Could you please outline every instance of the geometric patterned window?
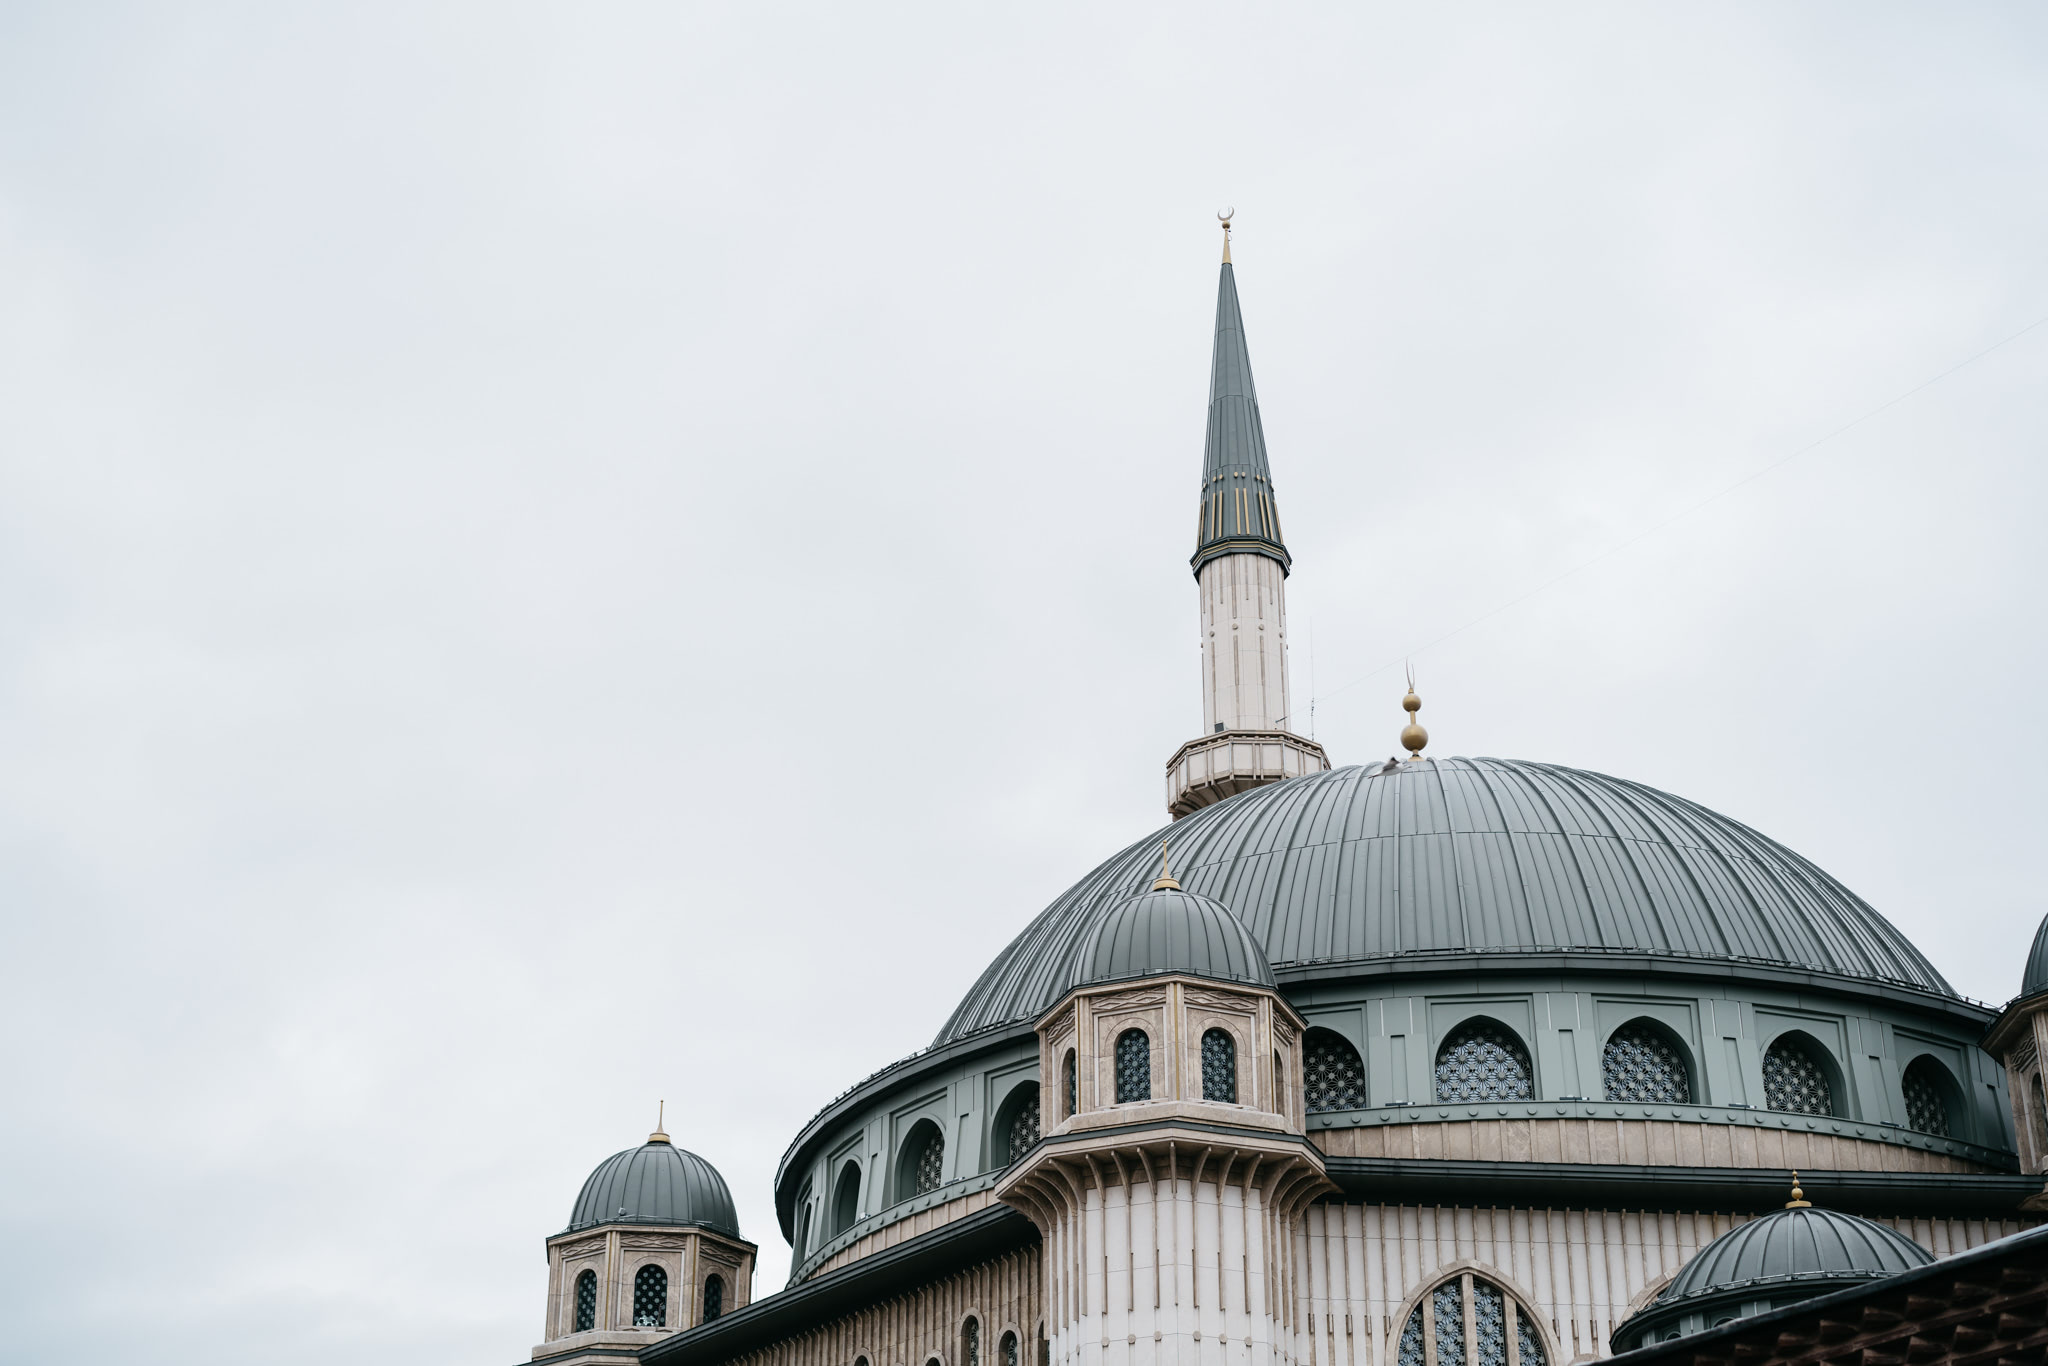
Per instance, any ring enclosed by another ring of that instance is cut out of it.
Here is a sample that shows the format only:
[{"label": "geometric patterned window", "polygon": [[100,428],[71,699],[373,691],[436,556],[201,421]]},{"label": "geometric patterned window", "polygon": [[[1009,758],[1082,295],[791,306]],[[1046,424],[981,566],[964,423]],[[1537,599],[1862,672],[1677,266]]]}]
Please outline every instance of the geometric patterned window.
[{"label": "geometric patterned window", "polygon": [[2044,1090],[2040,1076],[2037,1072],[2031,1079],[2032,1117],[2033,1132],[2037,1154],[2048,1154],[2048,1096],[2044,1096]]},{"label": "geometric patterned window", "polygon": [[[1004,1138],[1006,1143],[1005,1160],[1011,1162],[1018,1160],[1041,1137],[1041,1114],[1038,1090],[1035,1084],[1019,1090],[1028,1090],[1028,1094],[1013,1103],[1008,1116]],[[971,1362],[967,1366],[977,1366]]]},{"label": "geometric patterned window", "polygon": [[1691,1103],[1688,1073],[1681,1056],[1656,1028],[1643,1021],[1633,1021],[1616,1030],[1602,1050],[1602,1076],[1606,1100],[1640,1103]]},{"label": "geometric patterned window", "polygon": [[963,1347],[962,1360],[963,1366],[980,1366],[979,1357],[979,1324],[977,1319],[969,1317],[963,1326]]},{"label": "geometric patterned window", "polygon": [[1909,1128],[1918,1132],[1945,1137],[1951,1132],[1946,1094],[1944,1069],[1930,1057],[1922,1056],[1907,1068],[1902,1080],[1902,1088]]},{"label": "geometric patterned window", "polygon": [[[1397,1342],[1397,1366],[1548,1366],[1542,1338],[1529,1314],[1512,1296],[1482,1278],[1466,1273],[1440,1284],[1415,1307]],[[1468,1331],[1467,1307],[1471,1311]]]},{"label": "geometric patterned window", "polygon": [[1512,1033],[1491,1020],[1481,1018],[1468,1022],[1447,1038],[1438,1055],[1435,1071],[1436,1100],[1450,1102],[1530,1099],[1533,1095],[1532,1070],[1526,1049]]},{"label": "geometric patterned window", "polygon": [[666,1272],[659,1265],[645,1265],[636,1274],[634,1285],[634,1326],[665,1327],[668,1284]]},{"label": "geometric patterned window", "polygon": [[1064,1064],[1066,1107],[1064,1118],[1070,1118],[1078,1113],[1078,1078],[1075,1052],[1070,1049],[1066,1055]]},{"label": "geometric patterned window", "polygon": [[595,1328],[597,1293],[597,1278],[593,1270],[585,1270],[577,1277],[575,1289],[575,1332],[589,1331]]},{"label": "geometric patterned window", "polygon": [[1142,1030],[1132,1029],[1124,1032],[1117,1040],[1115,1052],[1116,1078],[1116,1102],[1120,1104],[1151,1099],[1150,1050],[1148,1037]]},{"label": "geometric patterned window", "polygon": [[1361,1059],[1349,1042],[1333,1031],[1318,1028],[1309,1030],[1306,1043],[1305,1078],[1305,1109],[1312,1114],[1365,1108],[1364,1070]]},{"label": "geometric patterned window", "polygon": [[722,1278],[715,1274],[708,1277],[705,1283],[703,1297],[703,1322],[709,1322],[722,1316],[724,1285]]},{"label": "geometric patterned window", "polygon": [[1235,1103],[1237,1099],[1234,1041],[1229,1033],[1219,1028],[1210,1028],[1201,1038],[1203,1100]]},{"label": "geometric patterned window", "polygon": [[1012,1332],[1006,1332],[1001,1341],[1001,1366],[1018,1366],[1018,1340],[1016,1334]]},{"label": "geometric patterned window", "polygon": [[941,1184],[944,1150],[944,1139],[937,1126],[927,1121],[917,1125],[904,1151],[901,1184],[907,1187],[898,1197],[906,1199],[925,1194],[937,1189]]},{"label": "geometric patterned window", "polygon": [[1773,1043],[1765,1055],[1763,1069],[1767,1105],[1773,1111],[1831,1116],[1837,1113],[1827,1072],[1808,1046],[1789,1035]]}]

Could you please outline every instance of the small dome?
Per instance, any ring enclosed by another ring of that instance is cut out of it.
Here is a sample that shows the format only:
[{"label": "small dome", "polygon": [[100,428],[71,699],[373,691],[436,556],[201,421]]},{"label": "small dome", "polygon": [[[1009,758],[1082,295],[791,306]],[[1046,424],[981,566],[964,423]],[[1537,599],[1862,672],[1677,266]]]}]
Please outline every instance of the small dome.
[{"label": "small dome", "polygon": [[1216,900],[1178,890],[1154,890],[1130,898],[1109,909],[1081,949],[1069,985],[1075,987],[1132,978],[1175,973],[1272,988],[1277,984],[1266,954],[1232,912]]},{"label": "small dome", "polygon": [[1913,1240],[1885,1225],[1836,1211],[1811,1207],[1782,1209],[1746,1223],[1715,1240],[1694,1256],[1648,1306],[1616,1330],[1616,1341],[1633,1347],[1647,1338],[1660,1340],[1696,1314],[1705,1318],[1707,1327],[1720,1315],[1741,1316],[1745,1306],[1758,1302],[1792,1303],[1932,1263],[1935,1257]]},{"label": "small dome", "polygon": [[642,1146],[617,1153],[600,1164],[582,1186],[565,1233],[610,1223],[703,1227],[736,1237],[740,1237],[734,1202],[720,1173],[704,1158],[665,1141],[652,1140]]},{"label": "small dome", "polygon": [[2048,917],[2044,919],[2034,938],[2024,971],[2020,996],[2031,996],[2048,989]]}]

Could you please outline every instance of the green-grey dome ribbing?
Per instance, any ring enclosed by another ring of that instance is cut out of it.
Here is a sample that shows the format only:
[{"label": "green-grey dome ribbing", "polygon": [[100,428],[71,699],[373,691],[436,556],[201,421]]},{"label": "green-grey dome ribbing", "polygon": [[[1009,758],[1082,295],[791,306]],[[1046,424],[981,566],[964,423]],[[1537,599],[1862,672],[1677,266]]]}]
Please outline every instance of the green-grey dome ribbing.
[{"label": "green-grey dome ribbing", "polygon": [[1694,803],[1636,783],[1562,766],[1496,759],[1454,758],[1339,768],[1262,787],[1201,809],[1107,860],[1042,912],[982,974],[935,1039],[940,1045],[987,1028],[1035,1020],[1069,987],[1084,944],[1110,910],[1148,887],[1157,872],[1160,840],[1171,835],[1175,875],[1187,890],[1219,902],[1239,917],[1278,974],[1415,960],[1418,956],[1598,953],[1620,964],[1651,959],[1764,965],[1821,973],[1875,992],[1890,984],[1953,998],[1953,991],[1926,958],[1879,913],[1815,865],[1760,833]]},{"label": "green-grey dome ribbing", "polygon": [[652,1142],[620,1152],[605,1160],[585,1182],[577,1198],[566,1232],[612,1223],[703,1227],[740,1237],[735,1207],[729,1189],[716,1168],[702,1157],[665,1142]]},{"label": "green-grey dome ribbing", "polygon": [[1283,540],[1232,266],[1227,260],[1221,265],[1197,541],[1191,564],[1197,575],[1205,563],[1221,555],[1244,552],[1264,554],[1288,568],[1290,559]]},{"label": "green-grey dome ribbing", "polygon": [[2034,938],[2023,974],[2020,996],[2031,996],[2048,989],[2048,917],[2044,919]]},{"label": "green-grey dome ribbing", "polygon": [[1228,907],[1181,890],[1151,890],[1111,908],[1098,924],[1077,958],[1071,986],[1080,986],[1146,976],[1179,973],[1229,982],[1274,987],[1275,979],[1264,952]]}]

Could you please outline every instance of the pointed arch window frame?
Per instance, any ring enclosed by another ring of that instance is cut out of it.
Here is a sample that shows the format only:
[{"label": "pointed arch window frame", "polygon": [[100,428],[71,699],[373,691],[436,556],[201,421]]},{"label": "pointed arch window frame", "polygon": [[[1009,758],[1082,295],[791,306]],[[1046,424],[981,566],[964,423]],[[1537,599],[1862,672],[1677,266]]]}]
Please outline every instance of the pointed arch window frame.
[{"label": "pointed arch window frame", "polygon": [[1401,1339],[1411,1318],[1421,1309],[1424,1337],[1423,1366],[1439,1366],[1433,1313],[1427,1312],[1437,1292],[1448,1285],[1458,1285],[1463,1327],[1463,1366],[1480,1366],[1477,1356],[1474,1280],[1487,1282],[1502,1295],[1504,1352],[1500,1366],[1533,1366],[1522,1359],[1517,1324],[1525,1324],[1533,1331],[1546,1358],[1542,1366],[1564,1366],[1557,1340],[1545,1315],[1530,1307],[1538,1302],[1532,1294],[1497,1268],[1469,1259],[1462,1259],[1434,1272],[1402,1305],[1397,1315],[1390,1319],[1381,1359],[1389,1366],[1398,1362]]}]

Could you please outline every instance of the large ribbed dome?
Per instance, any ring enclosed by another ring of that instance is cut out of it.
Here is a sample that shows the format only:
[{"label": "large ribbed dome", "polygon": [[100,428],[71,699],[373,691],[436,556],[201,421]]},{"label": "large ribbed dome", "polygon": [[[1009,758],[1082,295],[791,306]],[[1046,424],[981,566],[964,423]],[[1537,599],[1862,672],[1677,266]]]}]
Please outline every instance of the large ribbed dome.
[{"label": "large ribbed dome", "polygon": [[1041,913],[985,971],[938,1035],[939,1044],[991,1027],[1035,1019],[1067,988],[1083,945],[1109,910],[1145,889],[1156,874],[1161,834],[1171,837],[1175,874],[1187,890],[1222,902],[1246,925],[1277,971],[1460,953],[1584,953],[1773,965],[1954,995],[1933,966],[1882,916],[1813,864],[1755,831],[1684,799],[1598,773],[1521,761],[1455,758],[1340,768],[1259,788],[1198,811],[1106,861]]},{"label": "large ribbed dome", "polygon": [[706,1159],[664,1141],[651,1141],[637,1148],[623,1151],[605,1160],[583,1184],[565,1232],[606,1224],[697,1225],[739,1237],[736,1212],[729,1190],[720,1173]]}]

